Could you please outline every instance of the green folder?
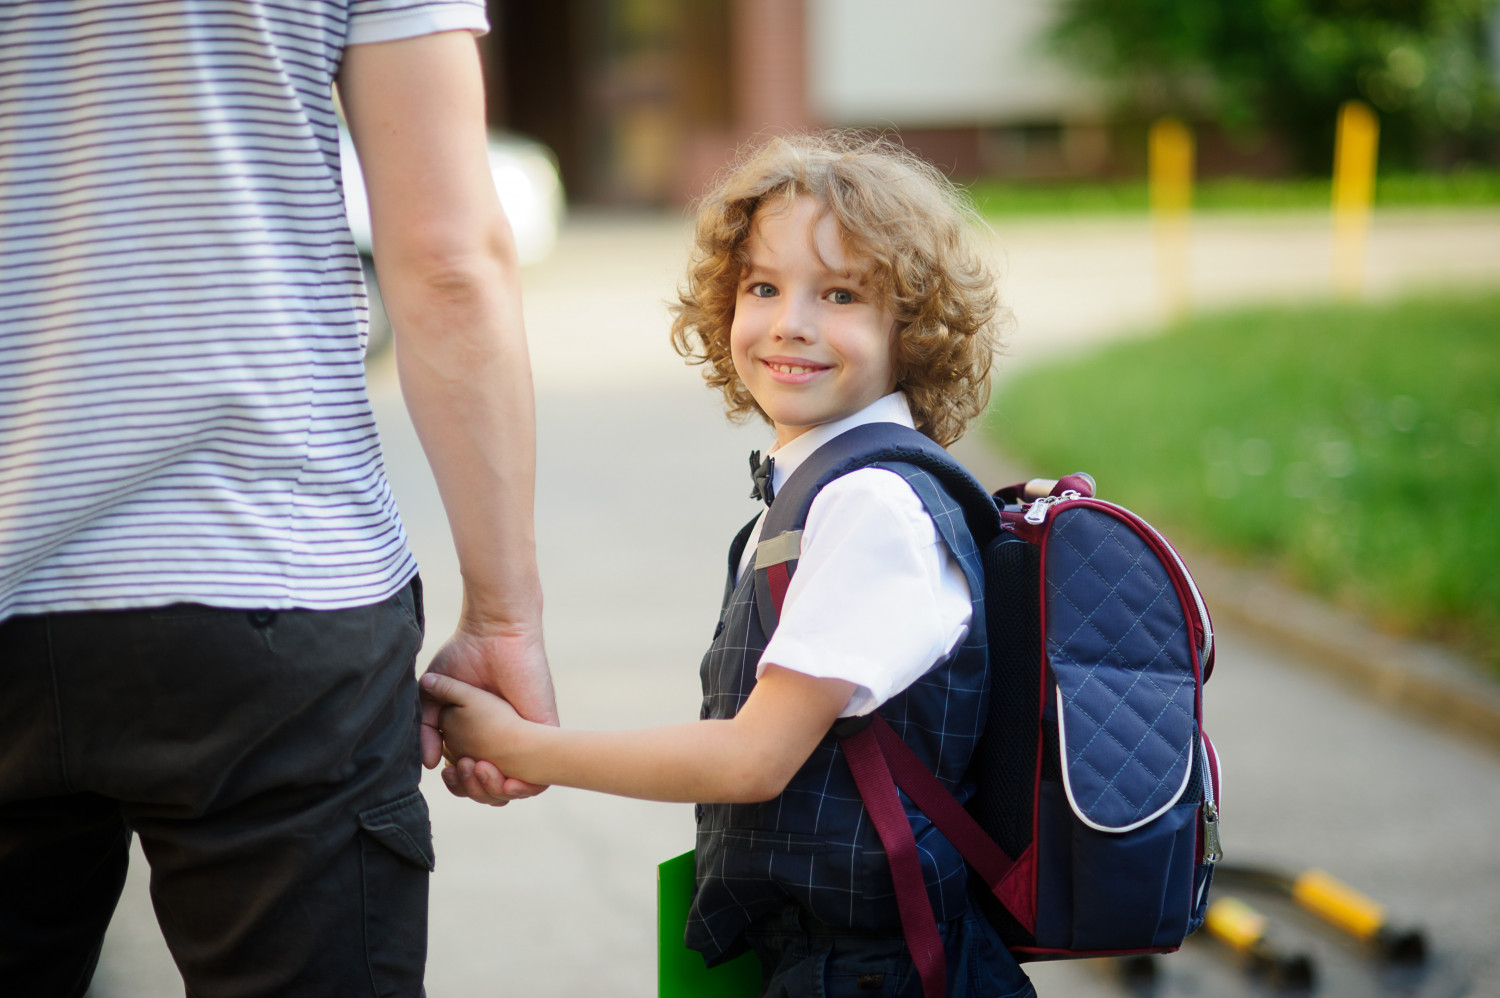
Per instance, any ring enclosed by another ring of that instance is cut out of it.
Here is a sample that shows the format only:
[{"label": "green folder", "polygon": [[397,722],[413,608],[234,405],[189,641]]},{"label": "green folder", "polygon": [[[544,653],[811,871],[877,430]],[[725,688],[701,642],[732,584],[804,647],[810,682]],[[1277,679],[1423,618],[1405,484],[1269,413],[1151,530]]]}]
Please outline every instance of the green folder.
[{"label": "green folder", "polygon": [[760,994],[761,970],[758,958],[753,952],[748,952],[712,968],[706,967],[703,956],[685,945],[684,936],[695,880],[694,852],[689,851],[658,865],[658,998],[756,998]]}]

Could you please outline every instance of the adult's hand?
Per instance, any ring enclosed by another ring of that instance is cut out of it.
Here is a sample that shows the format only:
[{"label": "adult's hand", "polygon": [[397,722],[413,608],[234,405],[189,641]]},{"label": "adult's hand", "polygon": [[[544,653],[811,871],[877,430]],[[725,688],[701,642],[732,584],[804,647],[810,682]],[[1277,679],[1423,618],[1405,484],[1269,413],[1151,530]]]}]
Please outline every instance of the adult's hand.
[{"label": "adult's hand", "polygon": [[[539,630],[507,628],[487,628],[462,624],[432,659],[428,671],[450,676],[493,693],[507,700],[524,719],[555,726],[559,723],[554,692]],[[545,788],[505,777],[489,761],[463,758],[452,760],[442,773],[445,784],[452,794],[497,806],[519,798],[534,796]],[[422,751],[424,765],[433,769],[443,758],[438,718],[442,704],[424,694],[422,702]]]}]

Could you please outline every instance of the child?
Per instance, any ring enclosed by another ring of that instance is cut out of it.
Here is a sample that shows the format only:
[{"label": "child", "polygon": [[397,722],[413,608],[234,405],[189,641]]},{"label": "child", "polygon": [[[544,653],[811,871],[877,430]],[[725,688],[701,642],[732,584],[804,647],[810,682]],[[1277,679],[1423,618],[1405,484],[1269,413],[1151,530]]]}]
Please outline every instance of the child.
[{"label": "child", "polygon": [[[488,760],[507,777],[649,799],[699,802],[696,890],[687,941],[714,963],[751,947],[762,959],[765,995],[921,995],[922,986],[905,946],[887,863],[831,729],[837,719],[878,710],[962,799],[969,789],[961,779],[981,727],[988,682],[982,644],[966,641],[973,608],[961,556],[950,550],[910,483],[889,469],[865,468],[833,481],[816,496],[806,521],[798,565],[769,643],[756,620],[750,562],[758,541],[759,517],[737,537],[731,560],[739,566],[702,671],[705,696],[702,721],[657,729],[590,733],[523,722],[502,700],[440,675],[423,677],[428,694],[447,703],[439,720],[449,758]],[[743,161],[700,206],[694,255],[673,328],[674,343],[723,392],[731,415],[761,414],[776,430],[771,466],[756,488],[764,498],[823,443],[854,426],[876,421],[905,422],[947,446],[985,406],[1000,311],[991,275],[971,244],[970,211],[941,173],[889,141],[828,135],[772,140]],[[970,898],[964,861],[921,813],[908,808],[946,954],[949,995],[1034,995],[1031,985]]]}]

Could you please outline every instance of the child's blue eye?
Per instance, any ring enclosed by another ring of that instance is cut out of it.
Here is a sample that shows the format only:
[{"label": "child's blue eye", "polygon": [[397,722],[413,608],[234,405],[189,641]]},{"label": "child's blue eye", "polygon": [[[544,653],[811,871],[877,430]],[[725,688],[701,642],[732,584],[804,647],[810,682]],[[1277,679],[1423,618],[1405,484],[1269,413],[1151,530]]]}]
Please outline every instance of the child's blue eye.
[{"label": "child's blue eye", "polygon": [[856,299],[852,292],[840,289],[829,293],[829,299],[836,304],[846,305],[855,303]]},{"label": "child's blue eye", "polygon": [[763,282],[759,282],[751,285],[748,290],[751,295],[758,297],[767,298],[774,297],[777,293],[775,288],[771,285]]}]

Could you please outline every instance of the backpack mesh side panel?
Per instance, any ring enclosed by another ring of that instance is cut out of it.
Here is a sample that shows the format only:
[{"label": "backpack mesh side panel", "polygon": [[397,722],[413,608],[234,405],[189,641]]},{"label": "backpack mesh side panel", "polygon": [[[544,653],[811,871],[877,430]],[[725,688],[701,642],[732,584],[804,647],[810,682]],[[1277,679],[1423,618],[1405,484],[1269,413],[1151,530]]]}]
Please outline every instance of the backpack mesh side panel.
[{"label": "backpack mesh side panel", "polygon": [[[1200,805],[1204,803],[1205,797],[1204,786],[1210,775],[1203,771],[1204,755],[1202,748],[1195,744],[1191,766],[1192,770],[1188,785],[1179,803],[1184,804]],[[1201,737],[1195,727],[1195,740]]]},{"label": "backpack mesh side panel", "polygon": [[[1057,724],[1055,718],[1048,715],[1042,718],[1042,754],[1040,780],[1044,783],[1062,784],[1061,750],[1059,744]],[[1055,686],[1049,683],[1048,691],[1055,694]]]},{"label": "backpack mesh side panel", "polygon": [[[979,823],[1012,858],[1028,849],[1033,835],[1034,790],[1037,744],[1040,653],[1039,548],[1006,533],[990,543],[983,554],[986,585],[986,620],[991,676],[991,691],[985,730],[970,765],[978,789],[967,807]],[[1021,945],[1035,941],[989,892],[980,890],[984,910],[1008,945]]]}]

